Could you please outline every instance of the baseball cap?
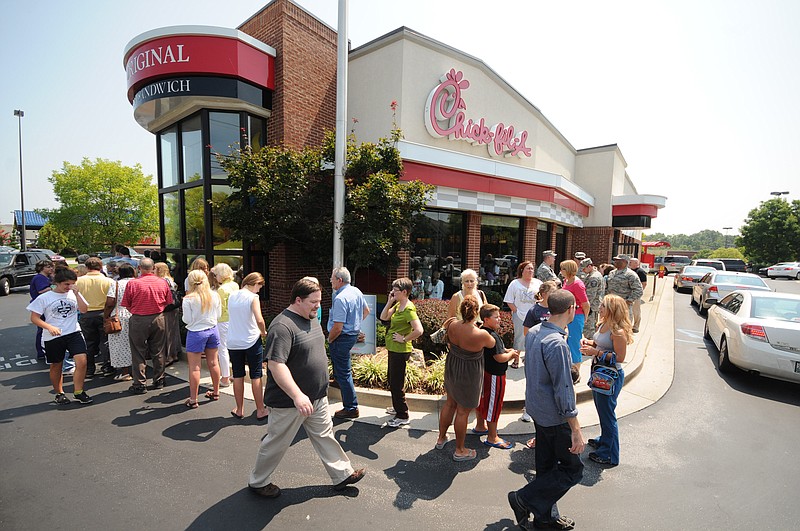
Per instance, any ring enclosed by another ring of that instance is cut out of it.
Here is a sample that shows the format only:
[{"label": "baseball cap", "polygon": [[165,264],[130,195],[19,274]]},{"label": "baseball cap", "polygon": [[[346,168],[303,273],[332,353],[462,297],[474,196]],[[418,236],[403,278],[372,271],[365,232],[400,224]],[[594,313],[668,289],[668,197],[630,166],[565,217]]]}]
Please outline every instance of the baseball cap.
[{"label": "baseball cap", "polygon": [[586,254],[583,252],[576,252],[574,256],[575,258],[576,259],[580,261],[584,260],[586,258]]},{"label": "baseball cap", "polygon": [[590,265],[593,265],[593,262],[591,258],[584,258],[580,263],[580,269],[583,269]]},{"label": "baseball cap", "polygon": [[555,257],[558,255],[552,250],[547,250],[543,252],[543,256],[545,257],[550,256]]},{"label": "baseball cap", "polygon": [[622,260],[628,262],[630,261],[630,256],[625,254],[619,254],[615,256],[614,256],[612,260]]}]

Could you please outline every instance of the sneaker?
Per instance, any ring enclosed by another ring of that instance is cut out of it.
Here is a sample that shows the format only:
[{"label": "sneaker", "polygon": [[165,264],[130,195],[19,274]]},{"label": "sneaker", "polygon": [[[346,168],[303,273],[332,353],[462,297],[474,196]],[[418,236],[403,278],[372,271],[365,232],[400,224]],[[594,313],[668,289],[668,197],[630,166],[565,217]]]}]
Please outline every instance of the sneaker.
[{"label": "sneaker", "polygon": [[351,410],[343,409],[339,410],[334,413],[333,417],[339,419],[354,419],[358,418],[360,414],[358,408]]},{"label": "sneaker", "polygon": [[510,491],[507,496],[510,507],[511,506],[515,519],[519,526],[525,529],[527,524],[529,523],[530,512],[524,507],[519,499],[518,499],[516,491]]},{"label": "sneaker", "polygon": [[336,491],[342,490],[348,486],[356,483],[360,481],[364,477],[366,473],[366,469],[362,468],[354,471],[353,473],[344,480],[333,487]]},{"label": "sneaker", "polygon": [[402,419],[396,417],[389,421],[388,420],[387,426],[394,428],[398,428],[404,425],[409,425],[410,423],[410,419],[406,418],[407,419]]},{"label": "sneaker", "polygon": [[132,394],[139,395],[146,394],[147,390],[145,386],[141,385],[130,385],[129,390]]},{"label": "sneaker", "polygon": [[56,404],[62,405],[66,405],[71,403],[71,400],[63,393],[57,393],[55,396],[54,400]]},{"label": "sneaker", "polygon": [[528,423],[533,422],[533,419],[524,409],[522,415],[519,419],[520,421]]},{"label": "sneaker", "polygon": [[132,376],[130,374],[126,373],[119,373],[121,374],[117,374],[114,378],[115,381],[130,381],[132,380]]},{"label": "sneaker", "polygon": [[262,487],[255,487],[248,485],[249,490],[261,496],[268,498],[276,498],[281,495],[281,491],[279,487],[272,483]]},{"label": "sneaker", "polygon": [[537,529],[550,529],[569,530],[574,529],[575,525],[575,521],[565,516],[560,516],[558,519],[550,522],[542,523],[538,523],[535,519],[532,526]]},{"label": "sneaker", "polygon": [[160,379],[153,382],[152,387],[152,389],[156,390],[163,389],[165,386],[165,381],[164,379]]},{"label": "sneaker", "polygon": [[392,407],[391,406],[386,408],[385,413],[389,415],[396,415],[396,410]]},{"label": "sneaker", "polygon": [[79,394],[73,396],[78,401],[83,404],[91,404],[93,401],[85,391],[83,391]]},{"label": "sneaker", "polygon": [[62,376],[73,376],[76,369],[72,368],[62,372]]}]

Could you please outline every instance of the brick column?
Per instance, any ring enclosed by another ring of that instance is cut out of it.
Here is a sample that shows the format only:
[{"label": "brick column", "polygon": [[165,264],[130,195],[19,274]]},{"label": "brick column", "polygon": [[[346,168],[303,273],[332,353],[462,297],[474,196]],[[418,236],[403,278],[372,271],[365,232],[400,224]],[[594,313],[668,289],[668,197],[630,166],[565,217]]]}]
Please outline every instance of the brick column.
[{"label": "brick column", "polygon": [[523,261],[530,261],[537,265],[537,261],[542,257],[536,257],[537,237],[537,231],[538,219],[529,217],[525,218],[524,225],[522,255],[520,258],[520,263]]},{"label": "brick column", "polygon": [[472,211],[467,214],[467,234],[466,251],[467,255],[462,263],[462,270],[468,268],[478,271],[480,267],[481,260],[480,251],[481,217],[481,213]]}]

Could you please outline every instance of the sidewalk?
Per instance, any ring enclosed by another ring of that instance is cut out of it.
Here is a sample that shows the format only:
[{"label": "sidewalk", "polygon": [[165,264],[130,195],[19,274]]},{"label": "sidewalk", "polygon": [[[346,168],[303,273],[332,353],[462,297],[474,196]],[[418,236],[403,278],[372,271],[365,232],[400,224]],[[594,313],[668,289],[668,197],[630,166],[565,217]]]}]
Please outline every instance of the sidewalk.
[{"label": "sidewalk", "polygon": [[[674,374],[674,357],[673,280],[669,277],[659,279],[650,275],[647,288],[643,298],[641,326],[633,344],[629,346],[628,361],[622,364],[625,371],[625,384],[618,400],[617,417],[620,418],[648,407],[663,397],[671,385]],[[524,403],[525,383],[523,365],[518,369],[509,369],[504,407],[498,426],[503,434],[530,434],[534,432],[533,423],[526,423],[519,420]],[[407,400],[410,408],[411,428],[429,431],[438,431],[439,412],[444,403],[443,397],[412,394],[407,394]],[[382,426],[393,417],[385,413],[385,408],[392,404],[389,391],[356,388],[359,402],[360,417],[356,421]],[[586,385],[590,370],[588,361],[581,366],[581,382],[576,385],[580,422],[582,427],[597,425],[599,421],[592,399],[592,392]],[[183,380],[188,380],[188,367],[186,361],[180,360],[167,368],[167,374]],[[341,408],[341,397],[337,388],[329,387],[330,414]],[[252,401],[253,397],[250,382],[245,382],[245,399]],[[201,379],[201,385],[210,388],[211,384],[209,375]],[[232,386],[220,389],[221,393],[233,396]],[[657,282],[654,297],[651,282]],[[244,409],[249,410],[254,407],[247,403]],[[474,412],[469,423],[473,426]]]}]

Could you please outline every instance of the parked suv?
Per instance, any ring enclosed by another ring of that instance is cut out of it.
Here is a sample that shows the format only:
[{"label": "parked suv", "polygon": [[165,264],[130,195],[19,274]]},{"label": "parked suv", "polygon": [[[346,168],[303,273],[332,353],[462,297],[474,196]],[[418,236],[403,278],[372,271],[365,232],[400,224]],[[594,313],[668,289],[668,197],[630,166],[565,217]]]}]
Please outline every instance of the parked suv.
[{"label": "parked suv", "polygon": [[40,251],[25,251],[27,252],[4,253],[0,253],[0,296],[5,296],[9,294],[11,289],[17,287],[25,287],[30,285],[31,280],[36,273],[35,268],[37,262],[44,259],[48,259],[48,255],[44,252]]},{"label": "parked suv", "polygon": [[654,265],[655,269],[659,270],[662,265],[664,266],[667,274],[672,273],[678,273],[685,265],[690,265],[691,261],[688,257],[677,255],[667,255],[662,257],[656,257]]},{"label": "parked suv", "polygon": [[741,259],[737,259],[721,258],[720,261],[724,264],[727,271],[747,272],[747,266],[745,262]]}]

